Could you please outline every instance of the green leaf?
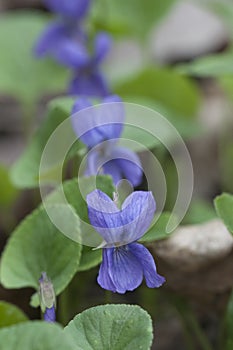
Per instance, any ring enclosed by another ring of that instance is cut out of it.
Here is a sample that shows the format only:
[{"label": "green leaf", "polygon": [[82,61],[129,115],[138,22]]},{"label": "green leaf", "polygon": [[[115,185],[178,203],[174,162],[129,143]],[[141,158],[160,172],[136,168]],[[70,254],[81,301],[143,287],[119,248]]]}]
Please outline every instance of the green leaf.
[{"label": "green leaf", "polygon": [[123,97],[132,96],[140,98],[144,97],[149,98],[161,104],[166,108],[179,114],[186,115],[186,117],[193,117],[197,111],[200,100],[199,92],[196,84],[189,79],[168,68],[148,68],[129,80],[117,83],[115,87],[115,92]]},{"label": "green leaf", "polygon": [[207,6],[212,10],[219,16],[221,21],[224,21],[227,26],[227,28],[230,33],[232,38],[233,38],[233,9],[232,4],[230,0],[220,0],[222,1],[216,0],[211,0],[206,3]]},{"label": "green leaf", "polygon": [[147,0],[145,3],[140,0],[109,0],[105,2],[99,2],[97,1],[93,3],[93,11],[94,23],[96,24],[98,29],[103,29],[109,31],[114,34],[127,34],[143,38],[147,35],[152,27],[159,22],[177,0]]},{"label": "green leaf", "polygon": [[[65,237],[52,223],[44,209],[42,208],[36,210],[30,215],[24,219],[22,223],[16,228],[8,242],[2,256],[0,272],[2,285],[6,288],[15,288],[32,287],[38,290],[38,281],[43,271],[47,273],[48,277],[52,280],[56,294],[57,295],[64,290],[75,274],[77,272],[81,255],[81,246]],[[67,216],[63,215],[64,223]]]},{"label": "green leaf", "polygon": [[46,322],[38,321],[28,322],[6,328],[0,329],[0,348],[6,350],[40,350],[44,349],[49,350],[74,350],[70,340],[65,336],[64,332],[61,327],[56,324],[50,324]]},{"label": "green leaf", "polygon": [[216,213],[214,209],[213,205],[211,205],[207,202],[203,200],[194,200],[191,204],[185,217],[182,223],[183,224],[191,224],[191,225],[204,223],[212,219],[216,218]]},{"label": "green leaf", "polygon": [[65,334],[73,340],[74,345],[78,346],[82,349],[89,350],[130,350],[134,349],[149,350],[152,343],[153,334],[152,333],[152,324],[150,316],[144,310],[137,306],[127,305],[107,305],[103,306],[98,306],[85,311],[75,317],[73,321],[71,321],[65,329]]},{"label": "green leaf", "polygon": [[[151,149],[159,145],[160,145],[158,139],[151,134],[144,130],[129,124],[124,126],[123,132],[121,138],[120,142],[124,147],[124,139],[136,142],[130,147],[133,147],[133,152],[138,152],[142,151],[146,149]],[[126,124],[127,122],[127,116],[126,118]],[[127,147],[127,143],[125,146]]]},{"label": "green leaf", "polygon": [[222,88],[226,93],[227,96],[230,101],[230,103],[233,99],[233,75],[229,75],[229,76],[218,77],[220,78],[218,80]]},{"label": "green leaf", "polygon": [[63,200],[63,195],[64,193],[67,202],[65,203],[71,205],[82,220],[88,222],[88,216],[86,200],[86,196],[97,188],[112,198],[113,193],[115,190],[111,177],[106,175],[99,176],[83,177],[79,179],[75,178],[71,180],[63,181],[65,182],[46,197],[46,203],[52,205],[64,205]]},{"label": "green leaf", "polygon": [[140,240],[140,242],[150,242],[158,240],[160,240],[168,238],[171,234],[173,232],[167,232],[166,228],[170,219],[174,220],[178,220],[176,218],[171,216],[171,213],[165,212],[163,212],[158,219],[156,215],[154,221],[155,222],[147,232]]},{"label": "green leaf", "polygon": [[233,348],[233,340],[229,339],[227,340],[226,349],[224,350],[232,350]]},{"label": "green leaf", "polygon": [[[72,99],[64,98],[65,99],[60,98],[51,102],[49,105],[48,113],[47,117],[42,124],[29,144],[24,152],[18,160],[13,166],[11,170],[11,175],[12,181],[17,187],[22,188],[31,188],[38,187],[39,183],[39,170],[41,159],[42,154],[44,150],[46,144],[48,140],[54,131],[65,119],[69,117],[71,108],[73,101]],[[71,106],[69,112],[68,110],[67,105]],[[80,149],[84,146],[79,143]],[[63,144],[61,141],[61,148]]]},{"label": "green leaf", "polygon": [[197,59],[191,63],[179,65],[177,68],[177,71],[182,74],[186,74],[199,77],[220,77],[226,75],[233,75],[232,59],[233,61],[233,52],[228,52],[223,54],[215,54],[211,55],[201,58]]},{"label": "green leaf", "polygon": [[5,327],[11,326],[11,325],[27,321],[28,319],[26,315],[20,309],[14,305],[3,301],[0,301],[0,328]]},{"label": "green leaf", "polygon": [[[86,199],[87,194],[88,194],[97,188],[104,192],[111,197],[116,188],[113,185],[111,176],[93,176],[91,177],[85,177],[77,179],[68,180],[62,185],[54,191],[45,199],[45,203],[51,205],[71,205],[80,219],[80,230],[76,233],[74,230],[64,227],[64,231],[69,238],[77,242],[82,242],[83,245],[87,245],[93,247],[97,247],[102,242],[102,238],[94,229],[91,225],[86,226],[86,223],[89,223]],[[64,202],[64,194],[66,199],[66,204]]]},{"label": "green leaf", "polygon": [[18,194],[18,190],[13,186],[10,180],[9,173],[7,169],[2,165],[0,165],[0,194],[1,192],[0,201],[0,207],[8,207],[16,198]]},{"label": "green leaf", "polygon": [[48,22],[48,17],[41,12],[28,12],[19,11],[1,15],[0,28],[0,46],[1,50],[0,61],[0,91],[13,96],[19,99],[24,103],[31,105],[37,101],[41,96],[47,93],[51,93],[64,91],[68,76],[66,71],[54,62],[49,60],[40,60],[34,57],[33,53],[33,49],[38,38],[41,34]]},{"label": "green leaf", "polygon": [[[145,97],[140,97],[128,96],[123,100],[133,103],[149,108],[160,114],[170,122],[177,130],[182,137],[188,139],[192,137],[199,136],[203,131],[200,124],[196,118],[191,118],[181,114],[176,112],[156,101],[151,98]],[[160,145],[161,145],[157,138],[148,133],[144,130],[139,129],[135,127],[126,125],[123,133],[122,137],[137,141],[140,144],[144,145],[146,148],[151,149]],[[167,138],[167,142],[174,142],[174,138]],[[139,144],[137,149],[136,147],[136,151],[140,151],[143,149]],[[127,117],[126,120],[127,123]]]},{"label": "green leaf", "polygon": [[78,271],[85,271],[97,266],[101,263],[102,259],[102,251],[101,249],[93,250],[93,248],[85,246],[83,246],[82,250],[82,254],[79,266]]},{"label": "green leaf", "polygon": [[[33,287],[38,290],[38,281],[43,271],[47,272],[48,277],[52,280],[57,295],[61,293],[71,280],[77,271],[83,271],[91,268],[99,264],[101,260],[101,252],[92,251],[90,248],[84,248],[84,254],[81,260],[81,247],[80,245],[65,237],[51,221],[42,205],[25,219],[14,231],[3,253],[0,271],[2,285],[7,288],[12,288]],[[84,178],[79,180],[75,179],[66,181],[61,187],[55,190],[45,199],[46,207],[60,228],[73,234],[71,238],[77,242],[81,242],[83,238],[80,238],[83,228],[80,222],[80,218],[88,223],[87,203],[85,202],[86,194],[92,191],[97,187],[106,193],[111,197],[114,190],[112,179],[108,176],[100,176],[98,177]],[[38,295],[32,297],[31,305],[38,306]],[[62,203],[60,194],[64,192],[66,199],[66,203]],[[93,230],[98,239],[101,239],[99,235]]]},{"label": "green leaf", "polygon": [[215,208],[219,217],[223,220],[225,224],[229,231],[233,234],[233,195],[225,193],[223,193],[223,194],[215,198],[214,205],[215,203]]},{"label": "green leaf", "polygon": [[[66,220],[64,220],[64,208],[69,209],[69,204],[74,209],[79,218],[85,222],[88,222],[88,218],[87,205],[85,201],[86,195],[96,188],[100,189],[111,197],[115,189],[113,185],[112,180],[109,176],[96,176],[98,177],[80,178],[79,181],[75,179],[65,181],[61,186],[53,191],[45,200],[48,206],[51,215],[50,207],[52,206],[56,208],[60,206],[62,213],[58,211],[56,216],[52,211],[53,219],[61,217],[61,221],[57,220],[60,226],[62,221],[69,227],[64,227],[64,231],[69,238],[76,242],[80,242],[84,241],[84,245],[87,241],[89,244],[88,238],[86,238],[86,232],[81,220],[79,223],[79,227],[76,227],[76,230],[73,230],[74,220],[72,215],[72,222],[69,218],[71,213],[69,211],[65,216]],[[101,261],[102,255],[100,250],[91,250],[94,248],[83,246],[80,261],[76,271],[83,271],[88,270],[98,265]],[[90,242],[97,247],[101,242],[101,238],[93,228],[92,230],[87,233],[91,234]],[[39,299],[37,293],[32,296],[30,304],[34,307],[39,307]],[[66,204],[63,203],[63,192],[66,199]]]}]

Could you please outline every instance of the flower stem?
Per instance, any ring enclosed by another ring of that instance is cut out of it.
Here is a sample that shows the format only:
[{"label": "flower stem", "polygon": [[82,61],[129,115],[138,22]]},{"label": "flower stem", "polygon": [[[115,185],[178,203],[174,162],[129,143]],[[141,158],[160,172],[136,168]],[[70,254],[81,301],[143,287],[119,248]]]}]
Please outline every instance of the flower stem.
[{"label": "flower stem", "polygon": [[65,326],[69,322],[70,318],[70,313],[69,296],[69,288],[67,287],[60,296],[59,299],[59,309],[58,313],[59,317],[59,321]]},{"label": "flower stem", "polygon": [[105,304],[111,304],[112,302],[112,292],[107,290],[105,290]]},{"label": "flower stem", "polygon": [[175,297],[173,297],[173,303],[181,318],[182,322],[184,326],[184,330],[186,335],[186,340],[188,341],[190,350],[195,348],[194,344],[191,344],[191,340],[194,334],[194,336],[197,340],[202,350],[213,350],[213,348],[210,342],[205,333],[200,326],[200,325],[195,315],[187,303],[183,298]]}]

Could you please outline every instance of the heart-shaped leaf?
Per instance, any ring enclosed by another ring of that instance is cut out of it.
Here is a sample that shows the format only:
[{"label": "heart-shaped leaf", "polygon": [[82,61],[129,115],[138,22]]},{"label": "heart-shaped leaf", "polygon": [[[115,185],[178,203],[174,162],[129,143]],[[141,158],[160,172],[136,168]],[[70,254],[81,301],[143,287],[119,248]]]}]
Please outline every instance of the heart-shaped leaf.
[{"label": "heart-shaped leaf", "polygon": [[153,335],[152,330],[152,322],[150,317],[147,312],[142,309],[138,306],[128,305],[106,305],[102,306],[98,306],[85,311],[75,317],[64,330],[65,334],[73,340],[74,345],[86,350],[128,350],[137,349],[146,350],[150,349],[152,342]]},{"label": "heart-shaped leaf", "polygon": [[[38,281],[43,271],[47,273],[48,277],[52,280],[56,294],[59,294],[69,283],[77,271],[81,255],[81,246],[65,237],[53,224],[44,209],[42,208],[36,210],[30,215],[16,228],[8,242],[2,256],[1,267],[0,272],[2,285],[7,288],[15,288],[32,287],[38,290]],[[54,210],[61,214],[59,206],[54,206]],[[69,224],[67,216],[63,214],[63,220]]]}]

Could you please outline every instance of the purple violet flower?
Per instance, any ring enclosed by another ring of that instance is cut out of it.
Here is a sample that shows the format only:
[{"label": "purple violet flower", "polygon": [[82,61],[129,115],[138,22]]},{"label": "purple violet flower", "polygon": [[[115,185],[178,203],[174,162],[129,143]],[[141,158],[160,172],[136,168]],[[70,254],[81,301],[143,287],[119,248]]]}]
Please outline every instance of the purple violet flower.
[{"label": "purple violet flower", "polygon": [[125,114],[123,104],[118,96],[114,95],[104,99],[102,104],[93,108],[89,100],[83,97],[77,100],[73,108],[71,120],[74,131],[80,140],[88,147],[87,164],[85,174],[87,176],[96,175],[99,173],[107,174],[111,175],[115,184],[117,184],[121,179],[126,178],[134,187],[139,185],[141,183],[143,174],[140,160],[136,153],[124,147],[118,146],[117,143],[123,131]]},{"label": "purple violet flower", "polygon": [[121,209],[118,208],[115,202],[110,199],[107,195],[99,190],[95,190],[87,196],[88,213],[90,222],[95,229],[104,238],[103,251],[103,260],[99,270],[98,281],[99,285],[104,289],[123,294],[127,291],[132,291],[138,287],[142,282],[144,276],[146,283],[149,288],[158,288],[165,282],[165,278],[161,276],[157,273],[156,266],[153,258],[149,251],[142,245],[135,242],[143,236],[148,229],[154,216],[156,206],[155,201],[151,192],[138,191],[131,194],[124,202]]},{"label": "purple violet flower", "polygon": [[57,13],[65,17],[69,17],[77,19],[84,17],[87,13],[89,9],[91,1],[92,0],[44,0],[45,5],[53,12]]},{"label": "purple violet flower", "polygon": [[56,305],[56,298],[55,293],[52,282],[51,281],[48,277],[46,273],[47,272],[42,272],[42,276],[39,280],[39,293],[41,308],[44,314],[44,321],[52,323],[56,321],[56,315],[55,311]]}]

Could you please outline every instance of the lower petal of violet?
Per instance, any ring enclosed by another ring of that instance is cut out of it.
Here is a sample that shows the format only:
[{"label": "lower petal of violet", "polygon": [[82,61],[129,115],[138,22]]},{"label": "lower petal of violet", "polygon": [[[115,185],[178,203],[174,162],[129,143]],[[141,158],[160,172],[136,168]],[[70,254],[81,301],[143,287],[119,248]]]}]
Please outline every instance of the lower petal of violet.
[{"label": "lower petal of violet", "polygon": [[104,289],[109,290],[113,292],[116,292],[116,288],[113,283],[109,274],[108,259],[107,249],[103,249],[103,250],[102,254],[103,258],[100,268],[99,273],[97,280],[100,286]]},{"label": "lower petal of violet", "polygon": [[141,265],[146,282],[147,286],[151,288],[157,288],[161,286],[165,282],[165,278],[157,273],[156,265],[152,256],[148,249],[142,245],[137,243],[132,243],[128,245],[129,249]]},{"label": "lower petal of violet", "polygon": [[107,272],[114,286],[114,290],[119,293],[123,294],[127,291],[132,291],[138,287],[141,283],[143,278],[143,270],[141,264],[128,248],[127,245],[115,248],[106,248],[105,256],[107,261]]}]

